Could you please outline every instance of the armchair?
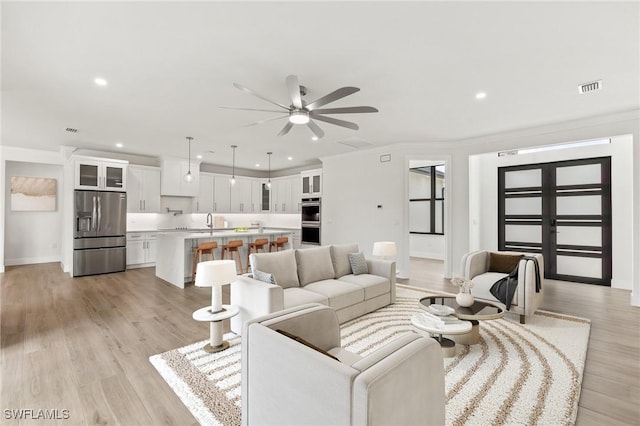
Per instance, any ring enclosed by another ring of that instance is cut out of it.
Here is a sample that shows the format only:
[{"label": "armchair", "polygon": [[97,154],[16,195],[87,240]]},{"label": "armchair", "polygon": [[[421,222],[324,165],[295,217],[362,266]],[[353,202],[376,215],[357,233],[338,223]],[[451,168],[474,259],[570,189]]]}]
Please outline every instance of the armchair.
[{"label": "armchair", "polygon": [[539,267],[541,287],[536,289],[536,269],[532,260],[520,259],[518,267],[518,285],[509,311],[519,315],[521,323],[525,323],[525,317],[531,315],[542,305],[544,288],[544,260],[542,254],[534,254],[514,252],[500,252],[483,250],[465,254],[461,262],[462,274],[464,278],[473,282],[473,294],[474,298],[497,302],[499,301],[491,294],[490,289],[495,282],[509,274],[509,273],[492,271],[490,263],[492,254],[523,255],[536,258]]},{"label": "armchair", "polygon": [[[406,334],[364,357],[348,352],[340,347],[340,329],[335,309],[315,303],[299,306],[250,320],[244,324],[242,335],[242,424],[282,425],[439,425],[445,422],[445,390],[442,352],[436,341],[413,333]],[[334,356],[337,360],[276,331],[280,330],[297,336]]]}]

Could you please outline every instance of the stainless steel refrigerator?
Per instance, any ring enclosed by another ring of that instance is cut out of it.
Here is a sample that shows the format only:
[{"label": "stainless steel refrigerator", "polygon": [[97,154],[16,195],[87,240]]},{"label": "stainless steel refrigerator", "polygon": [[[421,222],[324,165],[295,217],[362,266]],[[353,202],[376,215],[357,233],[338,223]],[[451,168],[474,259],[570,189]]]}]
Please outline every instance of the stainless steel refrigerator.
[{"label": "stainless steel refrigerator", "polygon": [[74,249],[73,276],[80,276],[123,271],[126,267],[126,193],[120,192],[92,191],[76,190],[74,204],[75,208],[74,221]]}]

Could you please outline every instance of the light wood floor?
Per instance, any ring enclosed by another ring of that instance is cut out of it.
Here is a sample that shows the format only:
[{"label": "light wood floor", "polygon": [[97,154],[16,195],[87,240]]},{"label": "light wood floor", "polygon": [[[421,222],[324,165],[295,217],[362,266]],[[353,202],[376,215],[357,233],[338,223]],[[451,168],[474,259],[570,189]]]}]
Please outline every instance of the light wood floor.
[{"label": "light wood floor", "polygon": [[[630,292],[599,286],[549,280],[545,280],[543,310],[583,317],[591,319],[591,330],[577,420],[577,425],[640,425],[640,308],[630,306]],[[434,260],[412,258],[410,264],[410,279],[398,282],[429,289],[456,293],[456,288],[443,278],[443,262]]]},{"label": "light wood floor", "polygon": [[[210,290],[191,286],[181,290],[155,278],[153,268],[136,269],[122,273],[72,279],[62,272],[58,263],[8,267],[0,277],[0,369],[0,396],[2,403],[2,424],[19,424],[5,417],[7,409],[48,409],[69,410],[70,419],[58,421],[65,424],[182,425],[198,424],[148,361],[149,356],[208,338],[208,324],[192,321],[191,312],[210,303]],[[579,425],[639,424],[640,415],[640,309],[629,307],[629,292],[569,283],[547,282],[544,309],[591,318],[592,327],[578,418]],[[442,263],[412,258],[410,285],[450,292],[454,290],[442,277]],[[43,424],[40,420],[20,424]]]}]

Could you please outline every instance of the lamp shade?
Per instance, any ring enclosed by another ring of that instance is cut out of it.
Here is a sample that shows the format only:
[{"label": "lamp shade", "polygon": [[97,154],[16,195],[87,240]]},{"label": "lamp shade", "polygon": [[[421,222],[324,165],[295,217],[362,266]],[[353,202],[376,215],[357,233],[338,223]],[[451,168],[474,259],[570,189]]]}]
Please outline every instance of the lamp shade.
[{"label": "lamp shade", "polygon": [[383,257],[394,257],[396,254],[396,246],[395,242],[374,242],[373,249],[373,255]]},{"label": "lamp shade", "polygon": [[213,260],[198,263],[196,272],[195,285],[201,287],[218,287],[232,282],[236,276],[236,263],[232,260]]}]

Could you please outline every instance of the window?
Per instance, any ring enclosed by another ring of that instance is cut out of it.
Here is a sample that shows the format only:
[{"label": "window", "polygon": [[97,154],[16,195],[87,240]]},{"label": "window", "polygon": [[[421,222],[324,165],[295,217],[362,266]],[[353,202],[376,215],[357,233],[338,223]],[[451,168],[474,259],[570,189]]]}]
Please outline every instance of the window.
[{"label": "window", "polygon": [[439,165],[411,168],[409,175],[409,198],[410,220],[410,233],[415,234],[431,234],[444,235],[444,225],[443,221],[444,215],[445,187],[445,165]]}]

